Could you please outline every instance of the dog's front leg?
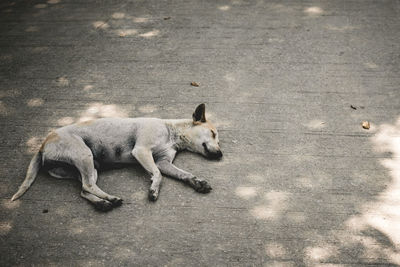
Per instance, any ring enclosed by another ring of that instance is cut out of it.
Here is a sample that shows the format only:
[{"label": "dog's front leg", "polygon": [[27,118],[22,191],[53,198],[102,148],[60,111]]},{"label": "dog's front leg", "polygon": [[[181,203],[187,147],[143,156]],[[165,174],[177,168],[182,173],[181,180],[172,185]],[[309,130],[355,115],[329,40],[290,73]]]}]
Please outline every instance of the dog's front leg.
[{"label": "dog's front leg", "polygon": [[194,176],[194,175],[190,173],[180,169],[167,160],[161,160],[156,163],[160,171],[164,174],[182,181],[186,183],[198,192],[203,193],[209,193],[212,189],[210,185],[209,185],[207,181],[200,179]]},{"label": "dog's front leg", "polygon": [[143,167],[146,171],[150,173],[152,182],[149,192],[149,199],[153,201],[154,201],[158,198],[160,185],[162,180],[162,176],[160,171],[157,167],[154,161],[151,150],[150,150],[145,147],[135,146],[135,147],[132,152],[132,154],[136,159]]}]

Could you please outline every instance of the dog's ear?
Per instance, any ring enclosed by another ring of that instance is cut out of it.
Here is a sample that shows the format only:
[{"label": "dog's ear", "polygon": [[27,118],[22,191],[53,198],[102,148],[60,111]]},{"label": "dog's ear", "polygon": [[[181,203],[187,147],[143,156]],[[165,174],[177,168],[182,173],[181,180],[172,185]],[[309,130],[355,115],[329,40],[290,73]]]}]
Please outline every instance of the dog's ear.
[{"label": "dog's ear", "polygon": [[196,123],[202,122],[206,122],[205,111],[205,104],[203,103],[198,106],[193,114],[193,122]]}]

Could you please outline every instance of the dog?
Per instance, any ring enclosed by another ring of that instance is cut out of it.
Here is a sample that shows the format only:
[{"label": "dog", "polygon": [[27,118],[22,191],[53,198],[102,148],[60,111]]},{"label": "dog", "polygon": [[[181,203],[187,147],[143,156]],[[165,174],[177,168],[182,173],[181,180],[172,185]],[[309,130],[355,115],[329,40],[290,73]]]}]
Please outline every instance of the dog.
[{"label": "dog", "polygon": [[23,195],[33,183],[40,169],[44,167],[51,176],[58,178],[78,178],[82,184],[81,196],[91,202],[97,210],[107,211],[122,204],[122,199],[104,192],[96,184],[98,176],[97,171],[102,164],[130,164],[138,162],[151,176],[151,184],[148,195],[150,200],[154,202],[158,198],[163,174],[179,180],[189,185],[196,191],[202,193],[209,193],[212,189],[207,181],[199,178],[190,173],[180,169],[172,163],[178,151],[186,150],[200,154],[210,159],[220,159],[223,155],[220,148],[218,132],[211,122],[205,119],[205,104],[199,104],[195,110],[191,119],[126,118],[103,118],[70,125],[57,129],[49,134],[31,161],[25,179],[19,189],[10,200],[14,201]]}]

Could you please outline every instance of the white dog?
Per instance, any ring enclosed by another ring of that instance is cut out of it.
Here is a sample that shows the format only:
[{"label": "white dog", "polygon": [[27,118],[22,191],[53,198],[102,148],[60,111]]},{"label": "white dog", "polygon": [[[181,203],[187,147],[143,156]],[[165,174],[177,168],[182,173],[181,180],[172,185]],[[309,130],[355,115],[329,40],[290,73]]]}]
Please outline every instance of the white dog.
[{"label": "white dog", "polygon": [[162,178],[162,173],[180,180],[188,184],[198,192],[207,194],[212,189],[206,181],[195,177],[194,175],[178,168],[172,164],[177,152],[186,149],[203,155],[208,158],[219,159],[222,155],[219,144],[218,133],[215,127],[205,118],[205,104],[200,104],[193,114],[193,119],[186,119],[166,120],[154,118],[105,118],[71,125],[60,128],[49,134],[39,150],[34,156],[30,163],[24,182],[11,200],[15,200],[24,194],[34,181],[40,168],[45,167],[50,174],[57,178],[71,178],[78,177],[82,183],[81,196],[93,203],[97,209],[106,211],[122,204],[121,198],[107,194],[96,185],[97,179],[97,170],[101,164],[133,163],[138,162],[150,173],[152,182],[149,192],[149,199],[153,201],[157,199]]}]

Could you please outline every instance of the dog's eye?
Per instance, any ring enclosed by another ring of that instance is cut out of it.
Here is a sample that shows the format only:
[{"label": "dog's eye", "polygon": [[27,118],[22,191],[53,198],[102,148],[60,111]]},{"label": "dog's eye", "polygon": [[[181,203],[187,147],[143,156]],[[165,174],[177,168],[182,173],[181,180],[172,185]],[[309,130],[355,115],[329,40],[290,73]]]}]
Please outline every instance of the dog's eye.
[{"label": "dog's eye", "polygon": [[212,137],[215,138],[216,137],[216,133],[212,130],[211,129]]}]

